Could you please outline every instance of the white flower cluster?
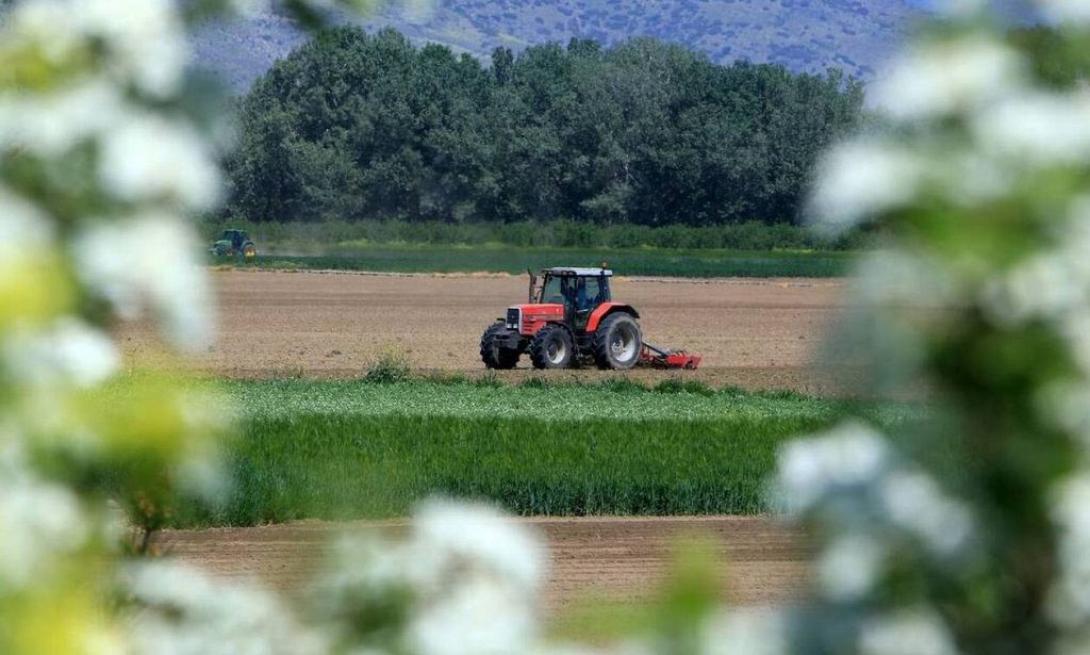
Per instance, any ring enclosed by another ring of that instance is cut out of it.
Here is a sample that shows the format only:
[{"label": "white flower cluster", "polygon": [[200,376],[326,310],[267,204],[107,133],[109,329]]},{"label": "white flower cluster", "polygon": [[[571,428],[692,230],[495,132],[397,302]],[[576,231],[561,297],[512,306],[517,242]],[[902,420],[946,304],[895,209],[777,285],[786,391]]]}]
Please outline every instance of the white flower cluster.
[{"label": "white flower cluster", "polygon": [[[1055,492],[1048,501],[1058,533],[1057,567],[1047,611],[1056,629],[1058,653],[1090,653],[1090,382],[1090,200],[1081,195],[1090,163],[1090,92],[1085,84],[1037,84],[1029,58],[994,31],[995,23],[980,19],[990,3],[971,0],[944,3],[949,23],[895,61],[872,95],[886,124],[835,148],[822,163],[811,210],[834,231],[876,218],[895,228],[899,249],[866,257],[856,288],[865,305],[869,344],[887,369],[931,366],[940,347],[981,348],[978,363],[958,352],[932,378],[954,389],[971,384],[949,373],[955,365],[987,386],[989,376],[1000,377],[1009,370],[1036,414],[1015,428],[998,418],[997,442],[1028,426],[1040,426],[1042,443],[1073,444],[1072,472],[1055,480],[1045,471],[1002,472],[1010,477],[1039,475]],[[783,456],[781,483],[804,513],[816,514],[833,535],[819,557],[817,577],[823,596],[837,604],[862,599],[898,552],[889,541],[889,525],[915,536],[933,559],[944,560],[981,538],[997,549],[1021,547],[1020,537],[998,535],[977,523],[966,505],[945,495],[934,480],[917,470],[896,468],[889,448],[859,435],[857,426],[833,440],[794,445]],[[951,638],[940,616],[926,608],[910,609],[896,621],[863,630],[859,650],[866,653],[953,653]],[[1085,0],[1038,0],[1037,8],[1057,24],[1054,36],[1070,47],[1085,47],[1090,19],[1090,3]],[[1002,471],[1005,461],[997,444],[992,464]],[[1043,335],[1048,345],[1034,350],[1030,335]]]},{"label": "white flower cluster", "polygon": [[865,598],[883,577],[890,556],[906,539],[919,544],[940,565],[957,561],[972,541],[974,520],[968,506],[944,493],[929,475],[900,461],[881,435],[862,424],[848,423],[827,434],[789,443],[780,455],[778,489],[787,508],[797,517],[818,519],[834,530],[835,537],[825,545],[818,558],[816,570],[820,593],[830,601],[853,603]]},{"label": "white flower cluster", "polygon": [[[1083,88],[1072,91],[1045,90],[1032,87],[1023,56],[986,33],[970,32],[920,44],[899,57],[874,86],[871,97],[891,127],[879,134],[867,134],[849,140],[832,149],[820,163],[810,210],[822,229],[838,231],[911,204],[923,193],[936,194],[957,208],[1005,196],[1021,177],[1036,169],[1090,162],[1090,92]],[[953,123],[958,135],[944,131]],[[967,13],[975,13],[984,7],[976,6]]]},{"label": "white flower cluster", "polygon": [[83,282],[111,303],[122,318],[134,319],[139,317],[143,307],[150,307],[162,318],[168,334],[177,345],[194,349],[205,343],[211,336],[210,310],[212,301],[207,279],[193,259],[198,247],[190,229],[174,217],[164,213],[148,213],[92,226],[77,236],[72,246],[72,255],[77,265],[77,272]]},{"label": "white flower cluster", "polygon": [[13,435],[4,435],[0,440],[0,604],[5,595],[34,584],[40,584],[51,575],[55,558],[64,553],[78,552],[84,547],[92,533],[85,519],[77,496],[64,486],[41,481],[26,471],[16,444],[9,440]]},{"label": "white flower cluster", "polygon": [[330,652],[329,640],[320,633],[304,627],[274,595],[256,586],[214,581],[201,571],[176,563],[153,562],[130,565],[125,572],[125,587],[134,605],[128,627],[130,654],[135,655],[151,654],[176,655],[235,655],[243,653],[270,655],[323,655]]},{"label": "white flower cluster", "polygon": [[863,655],[957,655],[958,651],[954,644],[949,630],[942,620],[934,613],[925,609],[915,608],[898,611],[891,615],[870,620],[864,625],[860,639],[859,652]]},{"label": "white flower cluster", "polygon": [[[31,69],[30,76],[42,66],[56,71],[54,80],[37,86],[30,81],[0,88],[0,152],[13,149],[41,160],[46,168],[59,167],[79,149],[93,145],[96,180],[68,180],[58,171],[57,178],[73,185],[95,183],[112,201],[111,215],[79,216],[80,236],[76,246],[77,269],[87,290],[114,303],[120,313],[130,319],[144,306],[152,308],[167,326],[169,335],[182,346],[196,346],[208,340],[211,301],[195,256],[199,253],[183,213],[211,208],[219,196],[219,176],[212,150],[191,122],[182,115],[153,110],[141,97],[169,103],[180,93],[188,57],[184,29],[172,0],[39,0],[17,4],[6,24],[2,50],[16,63]],[[12,199],[10,193],[0,196],[1,215],[28,202]],[[31,221],[40,225],[72,217],[54,217],[35,210]],[[55,251],[58,244],[47,242],[41,246]]]},{"label": "white flower cluster", "polygon": [[1090,549],[1090,479],[1090,473],[1085,472],[1064,482],[1058,489],[1053,511],[1055,520],[1061,529],[1063,538],[1060,547],[1060,564],[1065,574],[1053,590],[1051,605],[1053,619],[1068,628],[1080,627],[1090,621],[1090,558],[1086,557]]},{"label": "white flower cluster", "polygon": [[790,652],[786,638],[787,630],[787,622],[783,613],[775,610],[754,608],[719,611],[707,618],[700,645],[702,655],[785,655]]},{"label": "white flower cluster", "polygon": [[62,317],[45,331],[15,330],[3,344],[3,356],[9,368],[22,383],[36,386],[67,385],[90,387],[102,382],[116,372],[120,365],[120,357],[113,342],[100,331],[73,317]]},{"label": "white flower cluster", "polygon": [[[538,639],[537,604],[545,567],[544,548],[534,535],[490,508],[436,500],[425,504],[417,511],[406,539],[401,542],[376,541],[373,537],[347,540],[339,546],[333,573],[319,586],[318,601],[322,615],[366,618],[368,614],[380,614],[380,609],[400,600],[402,605],[394,613],[395,625],[354,637],[377,652],[404,652],[420,655],[495,655],[530,651]],[[351,640],[352,624],[342,628],[343,639]]]}]

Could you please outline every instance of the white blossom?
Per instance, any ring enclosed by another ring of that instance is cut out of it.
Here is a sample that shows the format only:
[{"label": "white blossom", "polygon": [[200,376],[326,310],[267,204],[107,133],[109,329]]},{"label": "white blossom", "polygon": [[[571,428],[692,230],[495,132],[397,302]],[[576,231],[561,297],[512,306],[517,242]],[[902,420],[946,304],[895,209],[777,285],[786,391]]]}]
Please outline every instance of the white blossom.
[{"label": "white blossom", "polygon": [[[404,622],[389,648],[421,655],[482,655],[527,652],[536,644],[539,626],[535,618],[544,571],[544,549],[537,537],[490,506],[434,500],[426,502],[415,512],[409,534],[400,542],[368,535],[344,540],[336,548],[336,566],[318,588],[317,604],[327,616],[349,616],[370,615],[376,607],[388,608],[390,599],[404,599]],[[369,648],[382,646],[366,643],[359,646]],[[351,625],[340,631],[351,635]]]},{"label": "white blossom", "polygon": [[782,613],[771,609],[751,608],[747,609],[733,609],[717,612],[711,615],[705,624],[700,652],[704,655],[786,655],[789,651],[786,637],[787,631],[787,621]]},{"label": "white blossom", "polygon": [[538,629],[536,618],[537,605],[529,601],[525,590],[506,584],[503,579],[469,576],[453,584],[440,598],[427,600],[415,607],[406,630],[406,641],[409,651],[421,655],[503,655],[524,652],[536,641]]},{"label": "white blossom", "polygon": [[109,66],[119,80],[130,79],[145,92],[160,97],[167,97],[177,92],[190,57],[183,26],[171,0],[70,0],[68,4],[71,17],[87,35],[104,39],[110,55]]},{"label": "white blossom", "polygon": [[490,506],[459,503],[443,500],[432,500],[424,503],[414,514],[412,545],[417,556],[413,568],[413,574],[421,585],[433,588],[443,583],[444,571],[457,568],[477,570],[496,577],[528,594],[536,593],[544,578],[544,547],[535,536]]},{"label": "white blossom", "polygon": [[851,227],[882,212],[904,204],[913,198],[926,173],[926,162],[914,153],[892,143],[870,138],[860,138],[840,144],[823,156],[816,166],[816,182],[809,209],[821,228],[834,232]]},{"label": "white blossom", "polygon": [[897,471],[889,474],[881,483],[880,494],[884,508],[891,520],[917,536],[936,554],[945,556],[952,555],[966,544],[972,533],[973,522],[970,511],[964,504],[945,495],[932,478],[920,471]]},{"label": "white blossom", "polygon": [[126,586],[136,606],[129,627],[133,655],[147,654],[168,655],[236,655],[240,654],[285,655],[324,654],[330,652],[327,636],[304,627],[273,594],[256,587],[235,582],[229,583],[215,581],[199,570],[176,563],[153,562],[131,565],[126,572]]},{"label": "white blossom", "polygon": [[77,551],[83,547],[90,532],[77,498],[70,490],[62,486],[38,481],[26,473],[14,472],[9,469],[0,474],[0,591],[32,584],[51,569],[60,553]]},{"label": "white blossom", "polygon": [[1090,93],[1082,90],[1067,94],[1036,92],[1024,92],[1011,95],[976,111],[971,118],[971,130],[981,149],[990,156],[1015,162],[1020,166],[1036,167],[1057,164],[1077,163],[1090,160]]},{"label": "white blossom", "polygon": [[835,539],[823,549],[817,561],[817,577],[820,588],[825,597],[838,602],[850,602],[858,600],[869,592],[877,581],[886,558],[887,545],[869,535],[848,533]]},{"label": "white blossom", "polygon": [[134,201],[164,199],[179,201],[185,206],[197,209],[207,209],[217,201],[219,190],[218,171],[208,147],[195,131],[184,123],[165,119],[151,114],[143,114],[132,118],[103,136],[100,173],[104,187],[123,200]]},{"label": "white blossom", "polygon": [[52,245],[54,233],[51,223],[45,213],[41,211],[37,207],[0,186],[0,269],[4,262],[10,262],[30,252],[35,252],[48,248]]},{"label": "white blossom", "polygon": [[0,147],[18,147],[46,156],[60,156],[80,143],[97,137],[112,127],[124,121],[129,111],[119,89],[105,78],[94,77],[45,94],[0,94]]},{"label": "white blossom", "polygon": [[1062,627],[1069,628],[1081,626],[1090,620],[1090,559],[1086,555],[1090,550],[1090,473],[1083,471],[1063,480],[1054,491],[1052,502],[1052,518],[1059,528],[1060,534],[1059,552],[1060,574],[1050,596],[1050,613],[1054,621]]},{"label": "white blossom", "polygon": [[189,59],[189,52],[182,24],[171,0],[37,0],[18,4],[10,20],[10,40],[34,43],[41,46],[46,54],[58,63],[76,57],[85,57],[79,49],[90,47],[92,42],[100,46],[104,56],[104,72],[117,84],[123,86],[131,83],[146,93],[159,97],[166,97],[177,92]]},{"label": "white blossom", "polygon": [[1084,374],[1090,375],[1090,307],[1081,306],[1060,318],[1058,327],[1060,332],[1065,338],[1072,350],[1072,355]]},{"label": "white blossom", "polygon": [[112,340],[100,331],[77,319],[67,317],[59,320],[46,331],[29,332],[21,331],[10,336],[3,344],[4,361],[21,382],[40,386],[54,384],[72,384],[83,387],[89,387],[103,381],[117,371],[120,365],[120,356]]},{"label": "white blossom", "polygon": [[860,637],[859,652],[863,655],[957,655],[957,650],[953,643],[948,627],[934,612],[924,609],[901,610],[894,614],[871,619],[864,624]]},{"label": "white blossom", "polygon": [[905,308],[911,311],[949,308],[960,301],[962,293],[958,279],[939,262],[918,254],[902,250],[882,249],[863,254],[856,263],[852,281],[852,297],[869,307]]},{"label": "white blossom", "polygon": [[1087,287],[1074,277],[1069,263],[1063,257],[1045,253],[1021,264],[1009,272],[996,275],[985,282],[981,291],[981,304],[993,320],[1002,325],[1017,325],[1029,320],[1044,318],[1054,319],[1085,302]]},{"label": "white blossom", "polygon": [[878,433],[859,423],[847,423],[822,436],[790,442],[781,451],[779,458],[779,487],[789,508],[800,512],[811,507],[831,491],[844,490],[869,482],[876,478],[887,464],[889,456],[888,447]]},{"label": "white blossom", "polygon": [[73,253],[80,278],[98,294],[110,301],[121,316],[130,320],[139,317],[144,307],[149,307],[160,317],[173,341],[182,347],[195,348],[207,343],[210,337],[212,301],[207,279],[194,256],[199,250],[192,232],[183,222],[169,215],[150,213],[123,220],[104,222],[89,228],[75,239]]},{"label": "white blossom", "polygon": [[[544,548],[535,537],[491,507],[433,500],[425,503],[414,513],[413,529],[407,553],[408,575],[419,601],[414,605],[406,636],[411,649],[423,655],[482,655],[521,652],[533,642],[536,635],[537,594],[544,576]],[[448,639],[451,633],[460,634],[459,640]]]},{"label": "white blossom", "polygon": [[71,2],[67,0],[37,0],[32,2],[22,2],[11,12],[6,27],[6,41],[14,45],[31,43],[37,46],[42,54],[53,64],[62,63],[69,58],[84,44],[85,36],[79,28],[78,22],[71,20]]},{"label": "white blossom", "polygon": [[988,104],[1020,87],[1024,79],[1023,63],[1018,54],[997,40],[981,36],[971,35],[944,42],[925,43],[910,49],[896,60],[887,74],[872,85],[872,96],[876,104],[892,117],[908,121],[939,117],[961,110],[971,110]]}]

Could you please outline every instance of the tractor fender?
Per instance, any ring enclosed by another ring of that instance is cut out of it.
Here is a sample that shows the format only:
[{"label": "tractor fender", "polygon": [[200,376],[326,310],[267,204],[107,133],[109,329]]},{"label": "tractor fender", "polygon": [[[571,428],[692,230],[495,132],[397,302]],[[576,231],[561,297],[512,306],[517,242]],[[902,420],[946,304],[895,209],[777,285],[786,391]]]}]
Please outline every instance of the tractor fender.
[{"label": "tractor fender", "polygon": [[609,302],[600,305],[590,314],[586,328],[586,332],[590,333],[596,331],[601,321],[611,314],[619,312],[623,312],[631,314],[635,318],[640,318],[639,314],[633,306],[621,303]]}]

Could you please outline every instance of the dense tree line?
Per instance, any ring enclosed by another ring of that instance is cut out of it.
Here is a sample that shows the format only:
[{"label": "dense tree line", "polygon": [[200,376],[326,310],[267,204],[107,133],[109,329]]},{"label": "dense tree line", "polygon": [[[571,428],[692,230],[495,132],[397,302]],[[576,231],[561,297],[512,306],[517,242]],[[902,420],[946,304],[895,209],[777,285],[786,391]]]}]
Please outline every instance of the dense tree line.
[{"label": "dense tree line", "polygon": [[570,219],[612,223],[715,225],[756,219],[771,222],[787,222],[796,217],[817,152],[856,121],[862,105],[861,85],[835,71],[819,76],[792,73],[779,66],[741,63],[723,67],[683,48],[640,38],[607,50],[587,40],[531,47],[516,55],[502,47],[494,52],[490,66],[437,44],[416,48],[401,34],[388,30],[371,35],[352,27],[328,31],[275,65],[241,102],[241,144],[228,164],[232,185],[229,213],[255,220],[299,220],[393,218],[410,220],[495,221]]}]

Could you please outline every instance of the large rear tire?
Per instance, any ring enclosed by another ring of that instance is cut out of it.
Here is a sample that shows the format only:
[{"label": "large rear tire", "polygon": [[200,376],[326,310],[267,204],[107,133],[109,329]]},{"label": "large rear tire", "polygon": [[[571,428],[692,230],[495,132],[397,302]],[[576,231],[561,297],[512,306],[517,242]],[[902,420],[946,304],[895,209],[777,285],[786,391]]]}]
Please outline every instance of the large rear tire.
[{"label": "large rear tire", "polygon": [[501,323],[492,324],[483,334],[480,343],[480,353],[483,362],[488,369],[495,369],[506,370],[515,368],[521,356],[520,351],[506,346],[511,330]]},{"label": "large rear tire", "polygon": [[642,349],[642,332],[635,318],[627,312],[618,312],[609,315],[603,320],[594,334],[593,343],[593,353],[596,364],[600,369],[627,370],[632,368],[638,363]]},{"label": "large rear tire", "polygon": [[567,329],[559,325],[546,325],[537,332],[532,341],[529,348],[532,364],[536,369],[559,369],[571,367],[575,357],[575,347],[571,336]]}]

